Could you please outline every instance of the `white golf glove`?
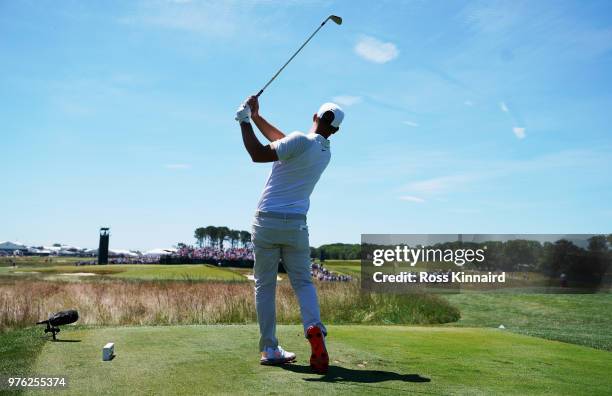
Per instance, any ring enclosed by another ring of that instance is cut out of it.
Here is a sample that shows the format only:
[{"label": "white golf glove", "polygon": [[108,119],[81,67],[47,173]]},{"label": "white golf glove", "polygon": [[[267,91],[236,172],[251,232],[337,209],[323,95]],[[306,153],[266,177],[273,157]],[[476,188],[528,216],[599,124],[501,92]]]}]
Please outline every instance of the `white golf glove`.
[{"label": "white golf glove", "polygon": [[245,102],[241,104],[237,110],[235,120],[241,123],[243,122],[250,123],[251,111],[250,106]]}]

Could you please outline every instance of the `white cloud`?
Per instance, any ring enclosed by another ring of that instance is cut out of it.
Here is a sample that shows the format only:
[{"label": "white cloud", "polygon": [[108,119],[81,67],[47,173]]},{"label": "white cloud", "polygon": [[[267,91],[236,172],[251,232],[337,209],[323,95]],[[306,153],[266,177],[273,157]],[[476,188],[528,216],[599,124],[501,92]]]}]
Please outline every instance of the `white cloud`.
[{"label": "white cloud", "polygon": [[464,103],[464,105],[471,107],[473,106],[473,102],[469,100],[466,100]]},{"label": "white cloud", "polygon": [[499,106],[500,106],[501,111],[508,113],[509,111],[509,110],[505,102],[500,102]]},{"label": "white cloud", "polygon": [[145,2],[140,5],[134,14],[118,18],[118,22],[127,25],[140,27],[145,26],[220,37],[227,37],[235,35],[241,25],[239,9],[235,4],[227,3],[192,2],[179,0],[168,2]]},{"label": "white cloud", "polygon": [[356,54],[369,61],[382,64],[390,61],[394,59],[399,55],[399,51],[396,46],[396,45],[390,42],[383,42],[369,36],[364,36],[359,40],[354,49]]},{"label": "white cloud", "polygon": [[513,127],[513,131],[517,138],[519,139],[523,139],[526,137],[525,128],[523,127]]},{"label": "white cloud", "polygon": [[439,194],[455,190],[473,180],[477,176],[469,174],[459,174],[457,175],[443,176],[410,183],[406,189],[411,192],[415,192],[420,194],[427,195]]},{"label": "white cloud", "polygon": [[332,98],[332,101],[342,106],[348,107],[362,102],[362,98],[359,96],[344,95],[340,95]]},{"label": "white cloud", "polygon": [[[605,152],[609,151],[610,147],[606,146],[600,150],[569,150],[550,153],[526,159],[518,160],[496,159],[461,160],[448,155],[440,159],[437,164],[443,168],[454,167],[458,169],[464,169],[462,173],[448,175],[411,182],[398,188],[399,193],[411,196],[422,197],[430,201],[439,198],[452,198],[454,194],[467,192],[474,194],[496,183],[502,183],[510,176],[542,174],[549,172],[559,173],[566,169],[608,169],[610,160]],[[425,173],[432,164],[430,159],[435,157],[413,157],[415,168],[422,164],[421,170]],[[358,172],[361,178],[366,171]],[[375,168],[372,164],[368,164],[368,168]],[[396,173],[397,169],[390,169]],[[350,171],[355,172],[354,168]]]},{"label": "white cloud", "polygon": [[402,122],[404,123],[403,124],[413,127],[417,127],[420,125],[417,123],[412,121],[406,120]]},{"label": "white cloud", "polygon": [[407,195],[399,197],[400,200],[418,203],[422,203],[426,201],[425,200],[421,198],[414,196]]},{"label": "white cloud", "polygon": [[165,167],[166,169],[177,170],[181,170],[190,169],[191,167],[191,165],[190,164],[180,163],[176,163],[174,164],[166,164]]},{"label": "white cloud", "polygon": [[525,16],[525,12],[530,8],[525,4],[520,4],[520,2],[472,2],[460,13],[467,25],[477,31],[485,33],[496,33],[510,30],[518,25]]}]

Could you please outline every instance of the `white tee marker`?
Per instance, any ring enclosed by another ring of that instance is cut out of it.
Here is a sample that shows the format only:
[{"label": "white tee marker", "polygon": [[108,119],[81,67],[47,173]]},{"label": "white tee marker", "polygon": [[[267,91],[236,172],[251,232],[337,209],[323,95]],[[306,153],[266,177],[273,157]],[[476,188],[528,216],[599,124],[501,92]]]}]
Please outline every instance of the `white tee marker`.
[{"label": "white tee marker", "polygon": [[109,342],[103,347],[102,354],[103,361],[110,361],[114,356],[114,343]]}]

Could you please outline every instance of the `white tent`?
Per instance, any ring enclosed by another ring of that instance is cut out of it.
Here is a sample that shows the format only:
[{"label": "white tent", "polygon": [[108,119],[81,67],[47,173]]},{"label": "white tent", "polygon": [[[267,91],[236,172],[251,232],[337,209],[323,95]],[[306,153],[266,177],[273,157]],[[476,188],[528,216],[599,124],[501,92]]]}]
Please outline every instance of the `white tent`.
[{"label": "white tent", "polygon": [[62,244],[59,245],[61,246],[43,246],[43,249],[46,250],[56,253],[60,255],[74,255],[80,253],[82,253],[85,249],[74,246]]},{"label": "white tent", "polygon": [[138,254],[126,249],[109,249],[109,255],[114,256],[122,256],[135,257],[139,256]]},{"label": "white tent", "polygon": [[51,251],[34,247],[29,247],[28,249],[28,253],[36,255],[48,255],[52,252]]},{"label": "white tent", "polygon": [[146,256],[159,256],[172,254],[176,252],[176,249],[170,248],[164,249],[160,248],[156,248],[148,251],[143,254]]},{"label": "white tent", "polygon": [[3,251],[12,251],[10,252],[17,250],[27,250],[27,246],[24,245],[17,242],[5,241],[4,242],[0,242],[0,250]]}]

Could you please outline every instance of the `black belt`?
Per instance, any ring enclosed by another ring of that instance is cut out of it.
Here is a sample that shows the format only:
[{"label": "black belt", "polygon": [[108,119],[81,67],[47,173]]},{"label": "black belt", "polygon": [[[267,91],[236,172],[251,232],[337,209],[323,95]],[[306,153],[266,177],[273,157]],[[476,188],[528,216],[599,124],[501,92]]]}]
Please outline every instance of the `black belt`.
[{"label": "black belt", "polygon": [[303,214],[293,213],[269,212],[268,212],[256,211],[256,215],[257,217],[268,218],[283,219],[285,220],[289,219],[302,220],[306,221],[307,217]]}]

